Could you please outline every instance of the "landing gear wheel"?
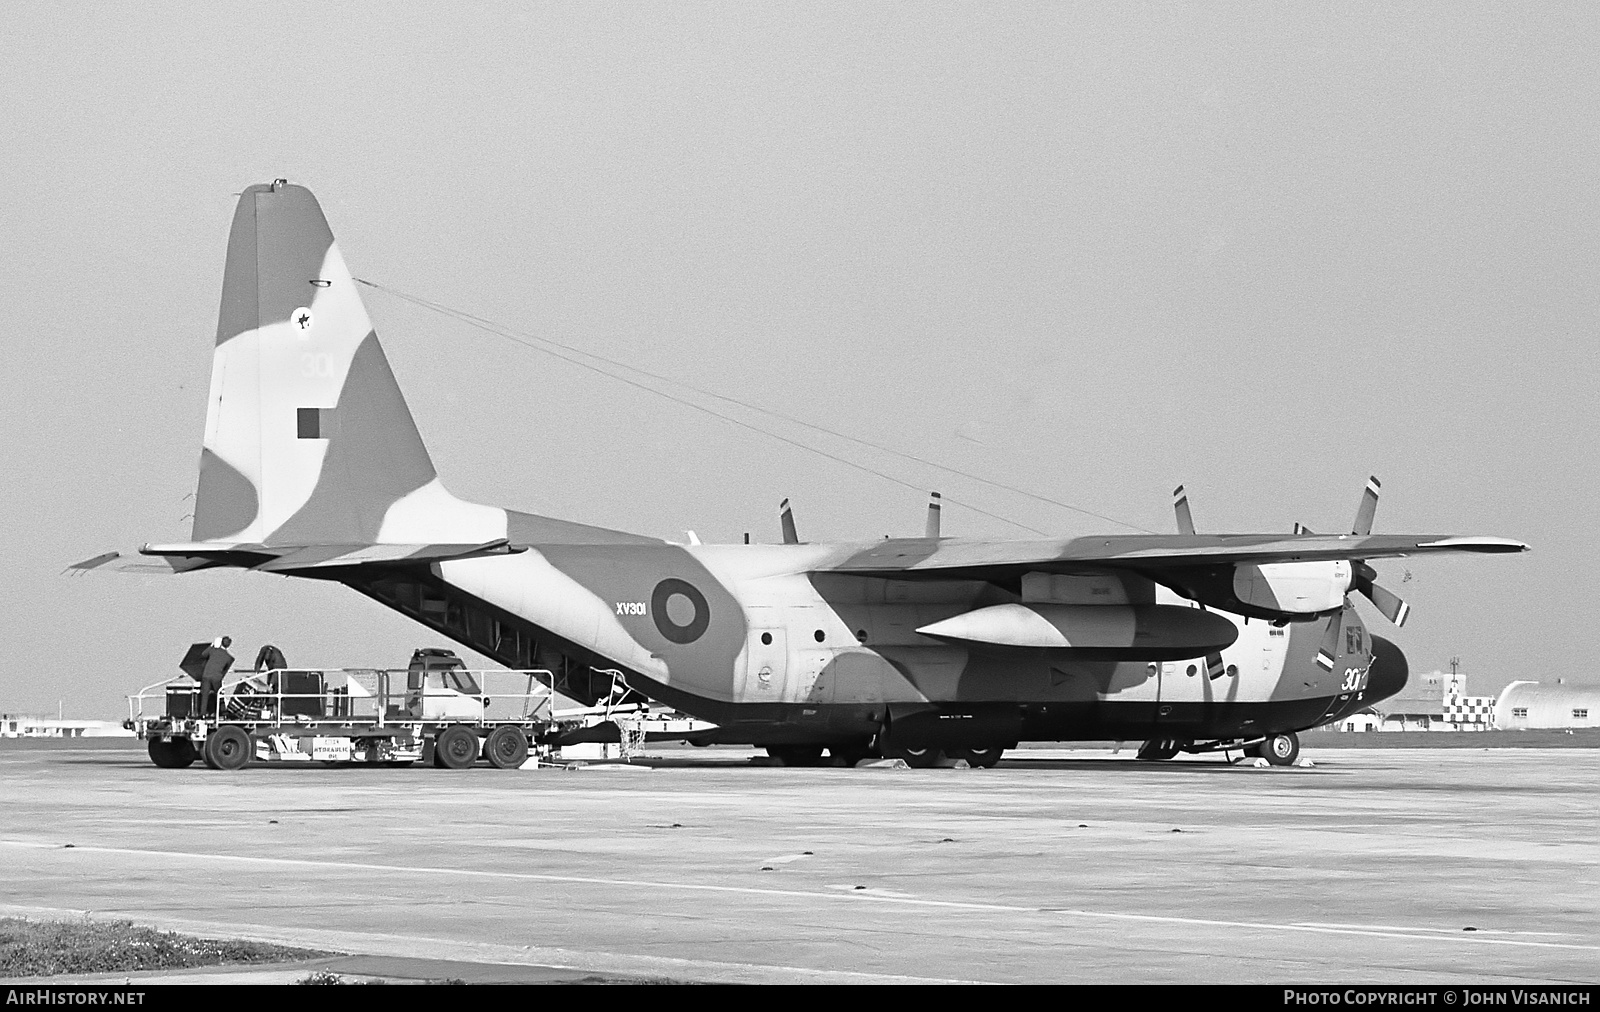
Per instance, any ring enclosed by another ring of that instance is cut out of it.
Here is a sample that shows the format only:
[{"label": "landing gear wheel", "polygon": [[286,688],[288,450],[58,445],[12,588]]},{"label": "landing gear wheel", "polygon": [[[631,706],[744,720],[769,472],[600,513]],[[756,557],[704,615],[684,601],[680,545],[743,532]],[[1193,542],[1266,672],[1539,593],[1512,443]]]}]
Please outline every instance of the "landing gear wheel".
[{"label": "landing gear wheel", "polygon": [[240,769],[253,759],[254,744],[249,732],[236,725],[222,725],[206,738],[200,756],[210,769],[230,771]]},{"label": "landing gear wheel", "polygon": [[1264,758],[1273,766],[1291,766],[1299,756],[1300,746],[1297,736],[1293,731],[1269,735],[1264,741],[1248,750],[1248,754]]},{"label": "landing gear wheel", "polygon": [[1181,750],[1182,743],[1175,740],[1151,740],[1145,742],[1136,753],[1136,759],[1144,761],[1163,761],[1173,759]]},{"label": "landing gear wheel", "polygon": [[828,751],[831,757],[840,761],[847,769],[852,768],[871,755],[871,751],[868,747],[861,745],[853,745],[851,746],[829,746]]},{"label": "landing gear wheel", "polygon": [[165,769],[176,769],[187,768],[198,759],[199,755],[188,738],[175,738],[170,741],[164,741],[157,737],[149,739],[147,745],[149,757],[156,766]]},{"label": "landing gear wheel", "polygon": [[965,760],[971,768],[993,768],[1000,760],[1005,750],[1001,747],[992,747],[988,748],[955,748],[946,750],[946,755],[953,760],[958,759]]},{"label": "landing gear wheel", "polygon": [[913,747],[901,745],[885,735],[880,733],[878,747],[885,759],[900,759],[910,767],[924,769],[937,767],[944,757],[943,750],[931,747]]},{"label": "landing gear wheel", "polygon": [[438,734],[435,745],[435,762],[442,767],[450,769],[465,769],[474,765],[480,754],[480,741],[475,731],[468,726],[457,724],[446,727]]},{"label": "landing gear wheel", "polygon": [[766,747],[767,754],[787,767],[813,767],[822,765],[823,745],[771,745]]},{"label": "landing gear wheel", "polygon": [[529,751],[527,737],[521,729],[507,725],[503,725],[492,731],[484,742],[483,753],[492,766],[501,769],[514,769],[519,767],[526,761]]}]

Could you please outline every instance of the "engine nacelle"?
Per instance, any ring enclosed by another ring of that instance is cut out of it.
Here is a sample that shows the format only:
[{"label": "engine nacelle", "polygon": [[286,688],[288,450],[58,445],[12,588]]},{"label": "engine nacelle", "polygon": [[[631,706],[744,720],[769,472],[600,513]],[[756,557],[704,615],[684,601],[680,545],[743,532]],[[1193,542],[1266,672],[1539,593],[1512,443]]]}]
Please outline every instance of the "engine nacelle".
[{"label": "engine nacelle", "polygon": [[1296,621],[1335,611],[1343,607],[1354,577],[1351,562],[1340,560],[1202,566],[1162,573],[1162,582],[1184,596],[1208,606],[1241,615],[1273,621]]},{"label": "engine nacelle", "polygon": [[1291,615],[1313,615],[1342,608],[1353,577],[1351,562],[1345,560],[1328,561],[1249,564],[1238,564],[1233,567],[1233,593],[1238,602],[1251,607]]}]

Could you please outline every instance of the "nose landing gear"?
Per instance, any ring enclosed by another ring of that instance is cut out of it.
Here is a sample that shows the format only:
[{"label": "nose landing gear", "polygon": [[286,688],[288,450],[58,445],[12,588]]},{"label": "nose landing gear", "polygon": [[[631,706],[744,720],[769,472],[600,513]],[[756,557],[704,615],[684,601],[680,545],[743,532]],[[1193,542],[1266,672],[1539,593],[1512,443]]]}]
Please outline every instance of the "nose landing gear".
[{"label": "nose landing gear", "polygon": [[1300,745],[1297,735],[1291,731],[1268,735],[1263,741],[1247,747],[1244,751],[1247,756],[1263,758],[1275,766],[1292,766],[1299,755]]},{"label": "nose landing gear", "polygon": [[1273,766],[1292,766],[1299,756],[1300,744],[1297,735],[1292,731],[1274,733],[1256,739],[1197,742],[1184,740],[1156,739],[1147,741],[1137,750],[1136,759],[1143,761],[1163,761],[1171,759],[1181,752],[1199,753],[1242,751],[1245,756],[1264,759]]}]

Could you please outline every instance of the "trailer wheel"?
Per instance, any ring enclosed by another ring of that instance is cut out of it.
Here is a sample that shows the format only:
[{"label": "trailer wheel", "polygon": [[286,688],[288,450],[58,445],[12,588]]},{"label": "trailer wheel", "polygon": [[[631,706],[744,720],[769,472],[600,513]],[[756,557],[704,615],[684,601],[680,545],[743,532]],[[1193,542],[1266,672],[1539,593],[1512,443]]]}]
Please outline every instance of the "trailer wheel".
[{"label": "trailer wheel", "polygon": [[170,741],[164,741],[158,737],[148,739],[148,753],[153,763],[161,769],[176,769],[187,768],[198,759],[199,755],[188,738],[175,738]]},{"label": "trailer wheel", "polygon": [[473,729],[464,725],[458,724],[446,727],[438,734],[435,747],[435,760],[445,768],[454,769],[463,769],[471,767],[479,758],[480,750],[480,740]]},{"label": "trailer wheel", "polygon": [[252,760],[254,748],[253,741],[249,733],[237,725],[222,725],[205,740],[200,757],[210,769],[230,771],[240,769]]},{"label": "trailer wheel", "polygon": [[483,753],[492,766],[501,769],[512,769],[520,767],[526,760],[529,750],[526,734],[519,728],[508,725],[502,725],[489,734],[484,744]]}]

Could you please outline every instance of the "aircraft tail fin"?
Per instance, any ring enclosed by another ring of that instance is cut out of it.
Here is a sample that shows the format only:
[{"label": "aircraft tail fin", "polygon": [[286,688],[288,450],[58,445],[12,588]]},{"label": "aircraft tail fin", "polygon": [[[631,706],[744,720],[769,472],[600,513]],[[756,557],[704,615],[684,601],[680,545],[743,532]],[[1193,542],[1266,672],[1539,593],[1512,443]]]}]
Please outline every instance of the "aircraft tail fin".
[{"label": "aircraft tail fin", "polygon": [[282,180],[249,187],[240,196],[230,233],[191,540],[282,545],[409,543],[479,543],[505,537],[505,511],[455,500],[441,484],[320,205],[308,189]]}]

